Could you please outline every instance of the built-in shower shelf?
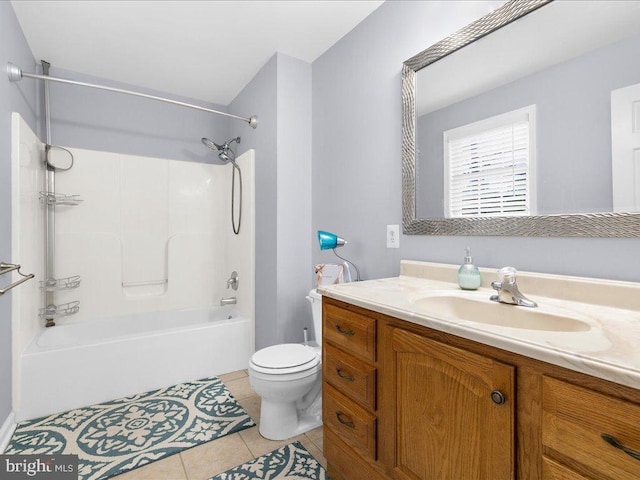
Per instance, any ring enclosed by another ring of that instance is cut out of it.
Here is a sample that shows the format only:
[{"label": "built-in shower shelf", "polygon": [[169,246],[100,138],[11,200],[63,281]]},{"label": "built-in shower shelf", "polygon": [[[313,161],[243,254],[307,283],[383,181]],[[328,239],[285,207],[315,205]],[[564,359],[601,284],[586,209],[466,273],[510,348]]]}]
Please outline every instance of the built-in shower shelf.
[{"label": "built-in shower shelf", "polygon": [[57,279],[51,279],[44,281],[40,281],[40,286],[41,290],[46,291],[51,291],[68,290],[80,287],[81,279],[79,275],[65,278]]},{"label": "built-in shower shelf", "polygon": [[83,202],[79,195],[71,195],[55,193],[51,192],[41,191],[40,194],[40,202],[47,205],[55,205],[76,206]]},{"label": "built-in shower shelf", "polygon": [[68,303],[57,305],[50,305],[47,307],[39,310],[39,317],[42,319],[47,319],[58,318],[67,316],[75,314],[79,311],[79,301],[74,301]]}]

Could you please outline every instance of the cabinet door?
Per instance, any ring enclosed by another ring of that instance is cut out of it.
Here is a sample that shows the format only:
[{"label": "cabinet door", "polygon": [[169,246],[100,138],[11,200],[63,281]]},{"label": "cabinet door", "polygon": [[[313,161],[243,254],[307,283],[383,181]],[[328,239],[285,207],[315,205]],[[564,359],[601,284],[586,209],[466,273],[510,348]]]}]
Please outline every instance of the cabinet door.
[{"label": "cabinet door", "polygon": [[401,479],[448,480],[460,479],[471,480],[510,480],[514,478],[514,413],[515,409],[514,386],[514,367],[394,327],[391,337],[391,345],[395,376],[392,386],[395,390],[394,394],[396,430],[394,476]]}]

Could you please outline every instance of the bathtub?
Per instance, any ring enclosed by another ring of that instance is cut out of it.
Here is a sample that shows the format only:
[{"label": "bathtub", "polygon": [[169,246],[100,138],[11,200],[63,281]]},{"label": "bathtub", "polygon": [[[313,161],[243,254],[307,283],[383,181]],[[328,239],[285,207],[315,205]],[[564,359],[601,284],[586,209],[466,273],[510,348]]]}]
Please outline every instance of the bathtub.
[{"label": "bathtub", "polygon": [[64,324],[40,330],[22,357],[20,407],[16,413],[17,420],[21,421],[106,401],[183,382],[226,373],[247,368],[253,348],[252,321],[241,316],[229,306],[144,313]]}]

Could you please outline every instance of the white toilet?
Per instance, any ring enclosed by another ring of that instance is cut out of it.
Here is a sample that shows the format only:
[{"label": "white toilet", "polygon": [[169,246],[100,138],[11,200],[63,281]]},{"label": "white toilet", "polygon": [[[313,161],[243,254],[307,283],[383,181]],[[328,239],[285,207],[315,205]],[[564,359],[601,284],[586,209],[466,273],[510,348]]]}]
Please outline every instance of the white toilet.
[{"label": "white toilet", "polygon": [[250,383],[255,392],[261,397],[261,410],[259,428],[261,435],[272,440],[281,440],[290,438],[322,425],[321,391],[322,369],[321,359],[322,311],[321,295],[313,288],[307,298],[312,303],[313,325],[317,345],[283,344],[267,347],[256,352],[251,358],[248,369]]}]

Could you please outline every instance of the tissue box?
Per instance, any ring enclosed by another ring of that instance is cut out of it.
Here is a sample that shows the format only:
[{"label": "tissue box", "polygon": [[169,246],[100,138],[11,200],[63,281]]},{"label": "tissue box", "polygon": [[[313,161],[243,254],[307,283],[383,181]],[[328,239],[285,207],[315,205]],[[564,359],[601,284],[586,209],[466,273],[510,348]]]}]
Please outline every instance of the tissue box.
[{"label": "tissue box", "polygon": [[347,282],[351,280],[348,269],[345,269],[345,266],[341,264],[320,264],[315,266],[316,279],[317,286],[324,285],[329,285]]}]

